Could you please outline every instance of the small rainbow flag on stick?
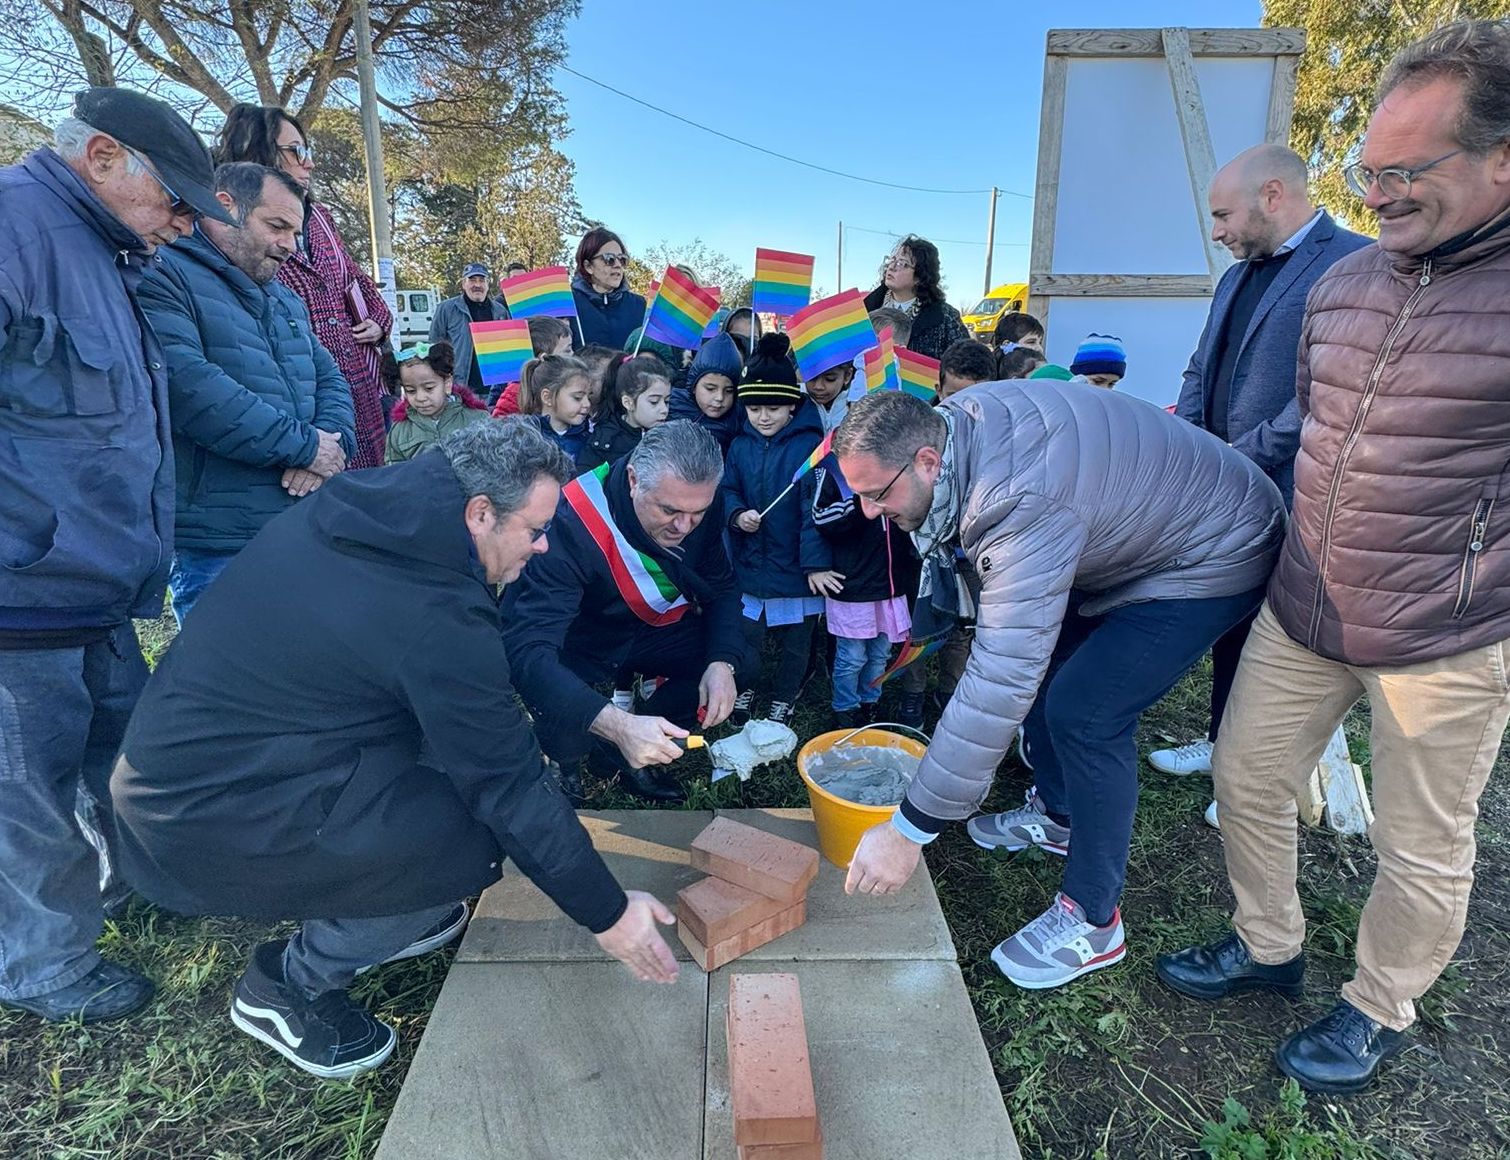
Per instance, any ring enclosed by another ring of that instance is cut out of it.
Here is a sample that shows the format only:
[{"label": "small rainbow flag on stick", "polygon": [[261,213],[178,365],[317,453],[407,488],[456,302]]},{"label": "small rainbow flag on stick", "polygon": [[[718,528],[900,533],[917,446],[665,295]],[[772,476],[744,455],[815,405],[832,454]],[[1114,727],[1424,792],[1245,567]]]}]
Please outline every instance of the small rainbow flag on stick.
[{"label": "small rainbow flag on stick", "polygon": [[512,319],[486,322],[472,322],[469,326],[483,384],[490,387],[519,381],[524,365],[534,356],[526,319]]},{"label": "small rainbow flag on stick", "polygon": [[788,320],[787,329],[800,375],[806,382],[843,363],[851,362],[865,351],[877,345],[877,338],[868,316],[861,293],[852,289],[805,307]]},{"label": "small rainbow flag on stick", "polygon": [[517,319],[544,316],[563,318],[574,317],[576,313],[568,269],[563,266],[552,266],[517,275],[512,278],[500,280],[499,286],[512,318]]},{"label": "small rainbow flag on stick", "polygon": [[850,390],[851,401],[870,391],[885,389],[900,389],[901,384],[898,371],[892,330],[889,326],[880,333],[878,346],[864,352],[863,361],[863,379],[853,384]]},{"label": "small rainbow flag on stick", "polygon": [[791,316],[806,307],[810,302],[815,260],[813,256],[757,247],[755,261],[755,273],[752,288],[752,304],[755,312],[773,314],[779,317]]},{"label": "small rainbow flag on stick", "polygon": [[793,490],[802,477],[814,469],[830,453],[834,431],[829,431],[810,455],[795,471],[790,482],[759,514],[762,519],[782,499]]},{"label": "small rainbow flag on stick", "polygon": [[939,384],[940,361],[899,347],[895,353],[902,389],[926,402],[934,402]]},{"label": "small rainbow flag on stick", "polygon": [[914,641],[910,638],[900,646],[897,656],[879,677],[871,682],[871,688],[878,688],[889,679],[913,663],[926,657],[939,650],[946,642],[948,634],[944,633],[922,641]]},{"label": "small rainbow flag on stick", "polygon": [[696,349],[705,329],[718,310],[718,294],[700,286],[674,268],[668,267],[662,278],[645,323],[643,337],[653,339],[679,349]]}]

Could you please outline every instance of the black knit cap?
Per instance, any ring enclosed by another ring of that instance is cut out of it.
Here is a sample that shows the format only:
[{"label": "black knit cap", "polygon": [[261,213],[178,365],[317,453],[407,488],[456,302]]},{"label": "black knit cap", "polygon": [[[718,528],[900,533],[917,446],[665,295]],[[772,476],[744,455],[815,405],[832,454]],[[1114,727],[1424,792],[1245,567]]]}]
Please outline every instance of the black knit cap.
[{"label": "black knit cap", "polygon": [[772,333],[761,337],[745,369],[738,391],[738,400],[747,406],[772,405],[799,405],[802,400],[796,366],[792,359],[790,342],[786,334]]}]

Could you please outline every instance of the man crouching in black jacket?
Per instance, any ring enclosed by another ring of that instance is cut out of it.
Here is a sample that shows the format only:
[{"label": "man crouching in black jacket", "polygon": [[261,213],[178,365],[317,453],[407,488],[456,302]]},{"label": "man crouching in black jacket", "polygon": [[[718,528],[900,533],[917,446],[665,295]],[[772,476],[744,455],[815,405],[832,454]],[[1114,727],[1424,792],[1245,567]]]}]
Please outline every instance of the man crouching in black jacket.
[{"label": "man crouching in black jacket", "polygon": [[293,937],[260,945],[236,988],[230,1015],[235,1025],[321,1078],[348,1078],[383,1062],[396,1044],[396,1034],[350,998],[345,988],[366,967],[423,952],[457,937],[468,916],[463,899],[497,880],[505,855],[642,981],[672,982],[676,962],[655,926],[672,916],[654,896],[619,888],[555,781],[513,696],[493,586],[516,580],[532,556],[547,551],[546,533],[571,464],[534,426],[512,420],[467,428],[408,463],[331,479],[312,498],[272,520],[209,590],[147,685],[128,729],[112,782],[126,876],[140,893],[174,911],[304,920]]}]

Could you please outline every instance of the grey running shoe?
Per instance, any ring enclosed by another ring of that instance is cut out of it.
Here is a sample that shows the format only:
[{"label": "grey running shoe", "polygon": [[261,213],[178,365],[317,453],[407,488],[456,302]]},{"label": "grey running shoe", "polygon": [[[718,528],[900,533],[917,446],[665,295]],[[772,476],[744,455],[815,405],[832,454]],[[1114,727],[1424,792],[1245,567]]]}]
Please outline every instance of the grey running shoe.
[{"label": "grey running shoe", "polygon": [[1104,927],[1093,926],[1078,904],[1061,893],[1047,911],[994,949],[991,958],[998,968],[1010,981],[1026,989],[1046,989],[1061,985],[1092,971],[1120,962],[1126,955],[1125,939],[1119,911],[1114,912],[1112,921]]},{"label": "grey running shoe", "polygon": [[1067,855],[1070,836],[1069,827],[1059,825],[1046,814],[1042,800],[1030,789],[1023,807],[991,815],[979,815],[969,820],[966,831],[980,847],[1014,852],[1033,846],[1062,857]]}]

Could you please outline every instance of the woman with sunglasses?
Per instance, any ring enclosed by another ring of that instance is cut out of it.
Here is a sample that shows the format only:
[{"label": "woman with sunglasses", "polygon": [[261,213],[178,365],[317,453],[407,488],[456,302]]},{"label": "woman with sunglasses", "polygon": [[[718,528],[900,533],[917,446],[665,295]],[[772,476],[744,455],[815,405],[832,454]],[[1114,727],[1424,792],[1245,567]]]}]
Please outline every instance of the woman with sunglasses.
[{"label": "woman with sunglasses", "polygon": [[578,349],[585,345],[597,344],[623,350],[628,336],[645,321],[646,299],[627,288],[627,250],[618,235],[604,227],[596,227],[585,234],[577,248],[575,258],[575,275],[572,283],[577,312],[578,330],[574,345]]},{"label": "woman with sunglasses", "polygon": [[882,282],[864,299],[867,312],[886,306],[900,310],[912,317],[912,331],[906,345],[908,349],[940,361],[945,350],[955,342],[970,337],[957,310],[944,299],[938,248],[934,244],[914,235],[910,235],[901,241],[883,263]]},{"label": "woman with sunglasses", "polygon": [[216,164],[239,161],[253,162],[286,172],[305,192],[305,219],[299,250],[283,264],[277,277],[306,303],[318,339],[335,360],[351,391],[356,420],[357,448],[347,469],[381,466],[384,460],[387,425],[380,377],[384,343],[393,319],[378,287],[346,250],[330,212],[309,195],[314,156],[301,122],[280,108],[238,104],[229,111],[213,153]]}]

